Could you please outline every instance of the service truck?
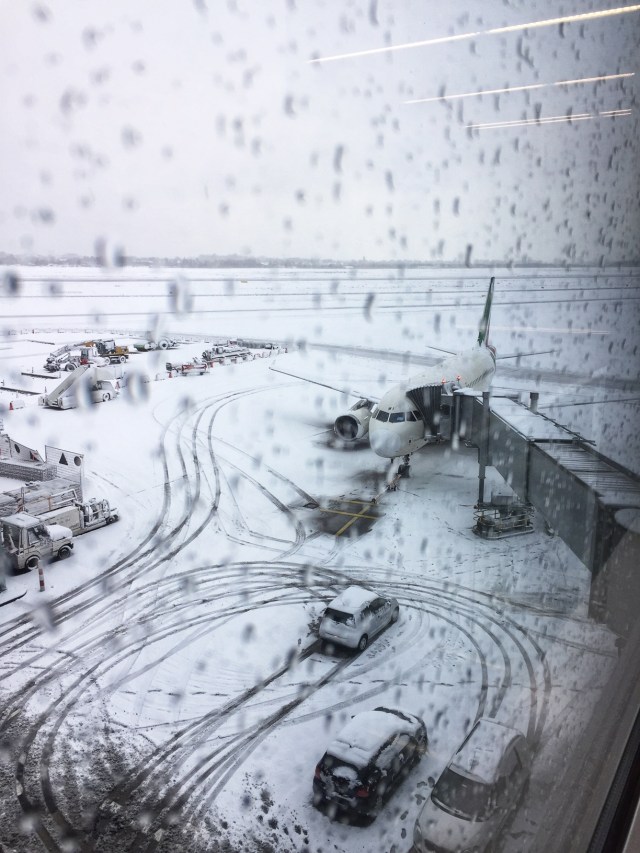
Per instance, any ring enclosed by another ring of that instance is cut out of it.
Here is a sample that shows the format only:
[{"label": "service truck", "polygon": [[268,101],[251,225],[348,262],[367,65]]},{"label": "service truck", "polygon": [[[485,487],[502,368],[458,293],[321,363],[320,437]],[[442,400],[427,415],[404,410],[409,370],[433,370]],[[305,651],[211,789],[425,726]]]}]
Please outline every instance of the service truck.
[{"label": "service truck", "polygon": [[72,533],[70,528],[57,524],[45,524],[42,519],[24,512],[0,518],[0,542],[15,572],[36,569],[42,561],[47,561],[55,558],[64,559],[70,556],[73,548]]},{"label": "service truck", "polygon": [[50,510],[39,515],[41,521],[47,524],[58,524],[71,529],[73,535],[79,535],[112,523],[118,520],[119,516],[115,507],[111,507],[108,500],[91,498],[85,501],[75,501],[71,504]]}]

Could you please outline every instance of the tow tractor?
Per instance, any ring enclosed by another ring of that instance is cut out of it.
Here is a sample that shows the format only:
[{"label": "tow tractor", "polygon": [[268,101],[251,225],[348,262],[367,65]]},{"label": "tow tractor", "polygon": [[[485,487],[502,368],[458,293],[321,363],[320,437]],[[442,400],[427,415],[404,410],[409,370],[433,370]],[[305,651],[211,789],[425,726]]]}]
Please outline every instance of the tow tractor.
[{"label": "tow tractor", "polygon": [[64,559],[70,556],[73,548],[72,531],[68,527],[57,524],[46,524],[39,518],[24,512],[20,512],[0,519],[0,538],[3,549],[15,571],[32,570],[38,568],[40,561],[55,558]]}]

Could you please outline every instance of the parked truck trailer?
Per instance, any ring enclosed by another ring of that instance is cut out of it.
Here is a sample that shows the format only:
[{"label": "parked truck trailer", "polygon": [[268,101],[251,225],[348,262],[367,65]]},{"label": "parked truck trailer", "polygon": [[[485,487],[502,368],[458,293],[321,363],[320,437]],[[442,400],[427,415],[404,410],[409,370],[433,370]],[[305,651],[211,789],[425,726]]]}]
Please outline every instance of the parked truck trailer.
[{"label": "parked truck trailer", "polygon": [[73,535],[79,535],[112,523],[118,520],[119,516],[115,507],[111,507],[108,500],[92,498],[83,502],[76,501],[72,504],[50,510],[40,515],[40,519],[46,524],[59,524],[71,529]]}]

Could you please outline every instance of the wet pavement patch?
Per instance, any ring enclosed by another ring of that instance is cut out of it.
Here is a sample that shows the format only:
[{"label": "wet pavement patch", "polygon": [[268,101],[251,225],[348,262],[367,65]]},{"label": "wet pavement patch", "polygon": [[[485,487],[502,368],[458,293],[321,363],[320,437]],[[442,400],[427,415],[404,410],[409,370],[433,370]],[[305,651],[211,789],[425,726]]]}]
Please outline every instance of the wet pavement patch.
[{"label": "wet pavement patch", "polygon": [[360,500],[353,498],[345,499],[339,498],[337,499],[319,499],[318,504],[313,510],[313,524],[319,532],[325,533],[336,536],[358,536],[370,531],[372,527],[382,514],[378,505],[369,500]]}]

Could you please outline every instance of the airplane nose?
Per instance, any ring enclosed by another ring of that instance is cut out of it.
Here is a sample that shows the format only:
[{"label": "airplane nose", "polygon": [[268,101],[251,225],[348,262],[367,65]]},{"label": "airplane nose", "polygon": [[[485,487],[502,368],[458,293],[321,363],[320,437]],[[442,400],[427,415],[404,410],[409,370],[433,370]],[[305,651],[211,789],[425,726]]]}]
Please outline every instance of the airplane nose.
[{"label": "airplane nose", "polygon": [[402,439],[395,431],[378,427],[373,430],[370,429],[370,445],[376,454],[382,457],[389,458],[394,458],[399,455],[401,455]]}]

